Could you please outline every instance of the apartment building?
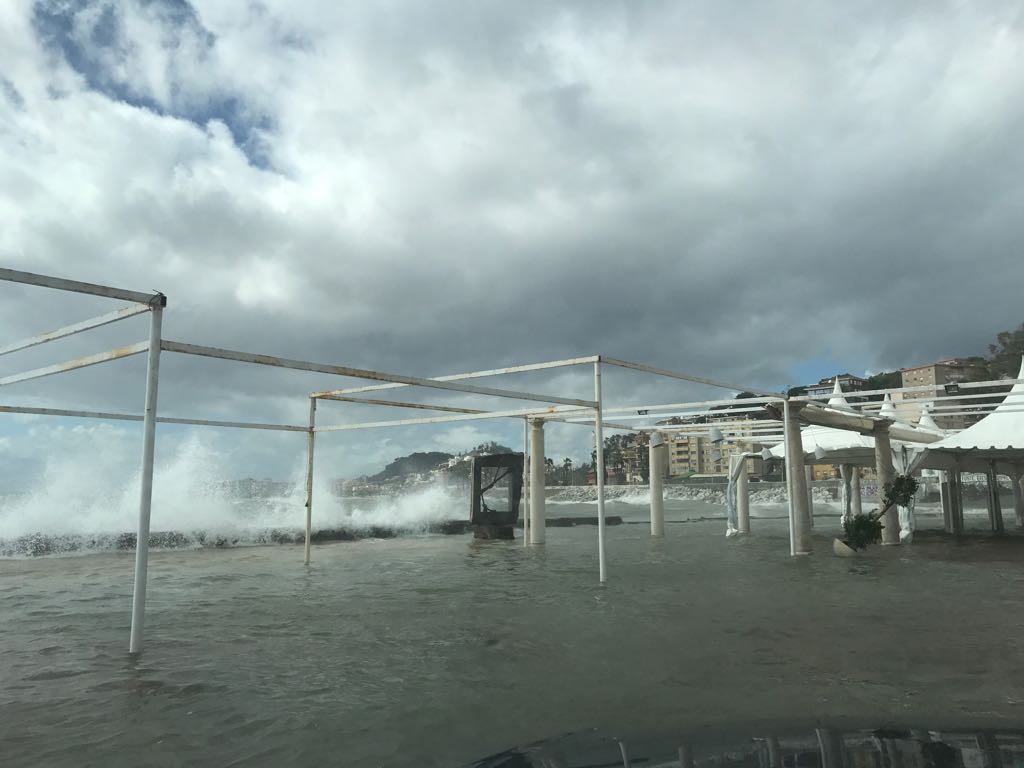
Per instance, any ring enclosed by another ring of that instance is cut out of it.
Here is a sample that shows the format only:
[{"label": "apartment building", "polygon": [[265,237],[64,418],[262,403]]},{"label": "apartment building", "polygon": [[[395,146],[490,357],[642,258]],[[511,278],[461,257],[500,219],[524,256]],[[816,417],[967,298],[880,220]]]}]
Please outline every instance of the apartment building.
[{"label": "apartment building", "polygon": [[[937,394],[943,397],[942,406],[962,404],[965,409],[970,407],[970,401],[958,401],[955,397],[956,392],[948,393],[944,390],[949,386],[972,380],[972,369],[962,359],[950,358],[929,364],[901,369],[902,387],[932,386],[938,388],[904,393],[898,398],[893,399],[901,418],[909,422],[916,422],[921,413],[921,403],[914,402]],[[978,420],[978,417],[961,415],[951,416],[942,415],[941,411],[933,415],[937,426],[946,429],[962,429]]]}]

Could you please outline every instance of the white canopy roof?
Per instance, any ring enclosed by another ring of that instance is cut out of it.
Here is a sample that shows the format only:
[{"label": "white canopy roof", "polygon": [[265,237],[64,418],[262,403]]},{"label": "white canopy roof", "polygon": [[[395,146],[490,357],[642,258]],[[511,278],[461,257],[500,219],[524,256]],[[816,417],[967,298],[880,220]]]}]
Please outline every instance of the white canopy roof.
[{"label": "white canopy roof", "polygon": [[[814,463],[843,464],[851,464],[861,466],[873,466],[875,462],[874,442],[873,438],[848,430],[816,425],[810,425],[801,429],[801,437],[806,461]],[[837,376],[831,397],[828,402],[828,407],[842,410],[853,411],[845,397]],[[784,442],[770,448],[773,457],[784,458],[786,454]]]},{"label": "white canopy roof", "polygon": [[[838,464],[873,467],[876,462],[874,438],[853,431],[818,425],[809,425],[800,430],[806,461],[811,463]],[[922,418],[916,426],[900,422],[890,396],[886,394],[878,415],[894,422],[907,429],[932,434],[943,434],[930,417]],[[858,413],[848,404],[837,378],[828,404],[829,408]],[[905,444],[893,439],[892,444],[896,465],[902,465],[902,450]],[[785,458],[785,443],[780,443],[771,449],[772,456],[780,458]]]},{"label": "white canopy roof", "polygon": [[[915,459],[915,467],[946,469],[958,468],[963,471],[982,472],[988,469],[990,462],[995,462],[997,471],[1004,474],[1013,474],[1024,467],[1024,410],[1020,407],[1023,401],[1016,397],[1006,399],[976,424],[927,446]],[[1024,395],[1024,385],[1019,381],[1010,389],[1011,394]],[[1024,359],[1022,365],[1017,380],[1024,379]]]}]

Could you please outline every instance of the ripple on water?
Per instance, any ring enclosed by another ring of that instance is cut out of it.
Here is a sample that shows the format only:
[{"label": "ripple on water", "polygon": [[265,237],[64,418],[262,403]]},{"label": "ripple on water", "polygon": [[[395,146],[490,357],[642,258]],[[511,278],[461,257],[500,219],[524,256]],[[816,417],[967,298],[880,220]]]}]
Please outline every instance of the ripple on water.
[{"label": "ripple on water", "polygon": [[[152,559],[146,653],[141,660],[124,660],[130,605],[124,570],[106,572],[107,554],[88,564],[0,562],[12,576],[32,570],[31,590],[0,588],[0,616],[25,603],[0,636],[0,657],[18,679],[3,688],[2,729],[22,733],[13,764],[34,755],[57,767],[82,765],[83,748],[98,765],[107,751],[123,765],[205,763],[284,764],[300,756],[308,763],[451,765],[512,741],[511,728],[526,739],[591,725],[675,724],[814,715],[826,701],[830,711],[878,718],[888,713],[987,710],[1014,717],[1024,699],[1024,649],[1018,648],[1024,617],[1014,609],[1024,577],[1024,558],[1013,560],[998,548],[994,568],[985,547],[963,548],[927,540],[908,558],[879,551],[852,563],[831,557],[820,538],[814,557],[789,560],[785,524],[755,519],[755,535],[739,543],[724,539],[720,522],[670,527],[666,539],[653,542],[640,525],[608,530],[609,584],[599,586],[593,529],[551,529],[544,549],[471,544],[466,536],[318,547],[313,570],[302,567],[291,549],[162,553]],[[923,598],[940,590],[961,631],[950,632],[951,615]]]}]

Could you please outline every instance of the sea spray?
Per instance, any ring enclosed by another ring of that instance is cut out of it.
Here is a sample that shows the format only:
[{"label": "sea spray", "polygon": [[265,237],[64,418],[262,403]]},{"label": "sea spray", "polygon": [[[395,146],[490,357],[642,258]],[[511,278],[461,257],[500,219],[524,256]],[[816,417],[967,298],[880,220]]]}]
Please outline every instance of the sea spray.
[{"label": "sea spray", "polygon": [[[254,483],[251,492],[239,492],[240,483],[227,483],[229,457],[215,450],[209,438],[196,433],[155,467],[151,526],[153,547],[172,548],[291,542],[299,539],[305,523],[305,456],[297,456],[287,483]],[[30,492],[0,498],[0,556],[10,557],[134,548],[138,513],[139,471],[125,472],[127,453],[116,450],[90,453],[89,462],[52,457],[47,462],[41,483]],[[375,530],[423,532],[445,521],[468,518],[468,502],[457,493],[438,485],[427,485],[400,496],[340,499],[332,492],[330,479],[321,471],[314,486],[313,531],[348,531],[353,538]]]}]

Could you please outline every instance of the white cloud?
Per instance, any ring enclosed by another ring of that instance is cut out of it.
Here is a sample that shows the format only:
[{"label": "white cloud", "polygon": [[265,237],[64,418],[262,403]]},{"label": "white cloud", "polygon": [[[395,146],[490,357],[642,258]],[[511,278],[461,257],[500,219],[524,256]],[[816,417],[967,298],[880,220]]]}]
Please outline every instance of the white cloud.
[{"label": "white cloud", "polygon": [[[7,54],[0,97],[0,259],[12,266],[168,294],[166,329],[172,338],[425,375],[600,352],[755,385],[782,387],[803,360],[831,357],[850,370],[887,368],[947,354],[978,352],[997,331],[1019,324],[1019,223],[1024,31],[1013,3],[938,4],[914,11],[889,6],[721,6],[566,4],[448,4],[136,3],[7,3],[0,11],[0,44]],[[304,393],[336,382],[207,362],[171,361],[166,364],[166,407],[227,416],[303,421]],[[10,392],[10,397],[128,408],[139,399],[138,370],[125,367]],[[63,298],[5,289],[0,320],[12,338],[89,314]],[[351,441],[368,460],[344,463],[368,471],[368,462],[422,447],[517,434],[517,425],[453,431],[445,441],[426,431]],[[681,397],[685,390],[630,381],[614,397]],[[65,42],[44,19],[79,7]],[[585,434],[557,447],[585,457]],[[547,386],[590,387],[586,376],[573,376]],[[96,351],[94,341],[72,340],[68,351]]]}]

